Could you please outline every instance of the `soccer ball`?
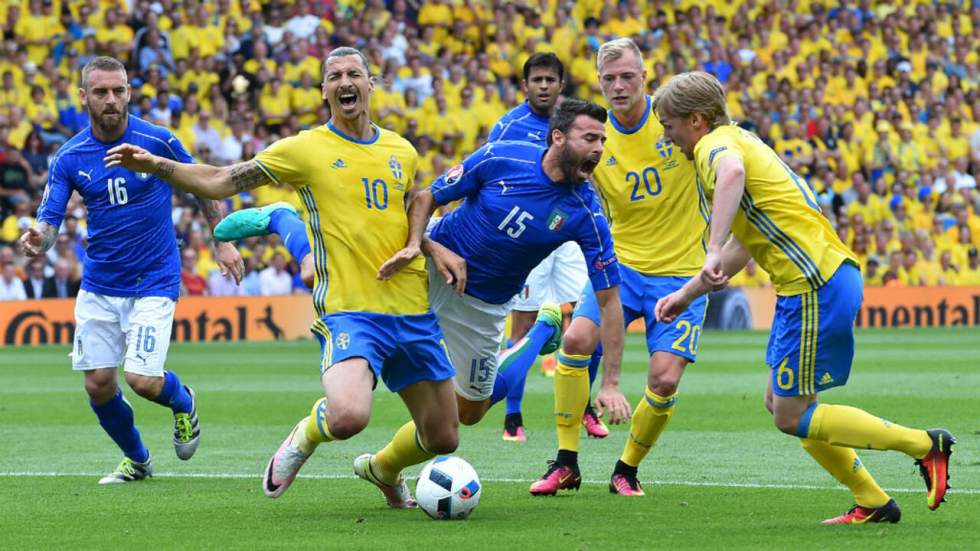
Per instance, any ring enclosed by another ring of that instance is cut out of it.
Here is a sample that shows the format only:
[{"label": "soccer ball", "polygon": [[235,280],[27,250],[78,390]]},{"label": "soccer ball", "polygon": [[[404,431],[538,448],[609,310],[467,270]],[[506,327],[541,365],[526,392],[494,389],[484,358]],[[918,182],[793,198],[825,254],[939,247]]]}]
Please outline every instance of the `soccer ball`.
[{"label": "soccer ball", "polygon": [[452,456],[441,456],[428,463],[420,472],[415,491],[417,504],[434,520],[461,520],[467,518],[479,503],[482,488],[477,474],[471,465],[462,459]]}]

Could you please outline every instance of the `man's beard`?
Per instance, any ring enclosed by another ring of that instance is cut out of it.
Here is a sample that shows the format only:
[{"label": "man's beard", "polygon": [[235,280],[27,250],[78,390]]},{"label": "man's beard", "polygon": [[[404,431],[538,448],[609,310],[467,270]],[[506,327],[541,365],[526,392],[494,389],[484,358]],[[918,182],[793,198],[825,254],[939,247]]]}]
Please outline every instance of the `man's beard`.
[{"label": "man's beard", "polygon": [[576,158],[570,147],[566,146],[559,148],[557,161],[558,165],[562,172],[563,180],[568,183],[582,183],[577,174],[579,170],[582,160]]},{"label": "man's beard", "polygon": [[[109,113],[109,115],[116,115],[117,119],[113,122],[108,119],[104,110],[98,117],[93,117],[93,122],[105,133],[112,133],[120,129],[125,120],[125,114],[122,112]],[[89,107],[89,113],[93,112],[91,104]]]}]

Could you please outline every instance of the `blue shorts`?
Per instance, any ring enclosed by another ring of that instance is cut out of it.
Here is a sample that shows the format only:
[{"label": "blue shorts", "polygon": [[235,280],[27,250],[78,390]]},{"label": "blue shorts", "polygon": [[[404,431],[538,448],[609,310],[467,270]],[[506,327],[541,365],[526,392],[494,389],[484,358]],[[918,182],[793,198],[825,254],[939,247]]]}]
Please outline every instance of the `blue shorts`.
[{"label": "blue shorts", "polygon": [[[672,324],[657,323],[655,315],[655,307],[659,299],[680,289],[690,278],[686,277],[654,276],[644,275],[620,263],[621,280],[620,291],[626,325],[641,317],[645,319],[648,354],[660,351],[680,356],[692,362],[696,360],[697,349],[707,305],[707,297],[703,296],[694,301]],[[573,318],[584,316],[600,326],[600,308],[590,282],[583,291],[573,313]]]},{"label": "blue shorts", "polygon": [[312,330],[321,345],[321,374],[335,364],[354,357],[365,358],[375,374],[375,386],[379,375],[391,392],[397,392],[415,383],[423,381],[441,381],[454,377],[455,370],[448,356],[442,332],[435,314],[407,315],[402,316],[386,314],[358,312],[347,312],[327,315],[314,322]]},{"label": "blue shorts", "polygon": [[854,352],[854,323],[863,299],[863,282],[859,269],[850,263],[843,263],[821,289],[796,296],[781,296],[777,298],[766,360],[771,370],[772,391],[779,396],[811,395],[828,388],[845,384],[849,376]]}]

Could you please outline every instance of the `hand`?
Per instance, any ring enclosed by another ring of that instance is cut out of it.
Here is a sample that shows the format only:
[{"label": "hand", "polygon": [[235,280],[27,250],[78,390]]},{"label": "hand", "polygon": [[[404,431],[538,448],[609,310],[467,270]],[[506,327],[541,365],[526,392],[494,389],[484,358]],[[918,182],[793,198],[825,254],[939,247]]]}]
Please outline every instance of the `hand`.
[{"label": "hand", "polygon": [[393,256],[383,263],[378,272],[377,279],[382,280],[390,280],[396,272],[409,263],[421,254],[420,248],[416,246],[407,246],[394,254]]},{"label": "hand", "polygon": [[109,168],[116,166],[121,166],[135,172],[154,173],[157,161],[157,157],[153,155],[143,148],[130,144],[122,144],[109,150],[104,158],[105,166]]},{"label": "hand", "polygon": [[655,307],[655,318],[659,322],[671,323],[679,315],[685,311],[691,301],[682,288],[666,296],[659,299]]},{"label": "hand", "polygon": [[244,272],[244,265],[243,260],[239,252],[231,243],[220,242],[215,244],[215,259],[221,270],[223,277],[231,274],[237,285],[241,282]]},{"label": "hand", "polygon": [[722,254],[720,250],[715,250],[709,249],[706,255],[705,262],[700,273],[700,279],[714,290],[722,288],[727,284],[729,278],[724,273],[722,266]]},{"label": "hand", "polygon": [[43,237],[40,231],[35,227],[29,227],[20,237],[18,242],[28,257],[36,257],[44,254],[43,243]]},{"label": "hand", "polygon": [[445,280],[447,284],[453,286],[454,290],[458,295],[462,295],[465,289],[467,274],[466,260],[448,248],[434,241],[430,241],[429,246],[429,256],[438,272]]},{"label": "hand", "polygon": [[603,384],[595,400],[595,409],[598,416],[603,416],[604,412],[608,411],[607,421],[613,425],[625,423],[630,419],[632,411],[629,403],[623,394],[616,385],[611,385]]}]

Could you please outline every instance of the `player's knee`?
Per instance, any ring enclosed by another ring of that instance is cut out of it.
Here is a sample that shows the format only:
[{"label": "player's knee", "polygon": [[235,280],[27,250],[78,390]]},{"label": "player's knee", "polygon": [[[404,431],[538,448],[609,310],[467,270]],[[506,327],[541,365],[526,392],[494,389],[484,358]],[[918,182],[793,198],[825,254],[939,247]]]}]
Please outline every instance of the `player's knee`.
[{"label": "player's knee", "polygon": [[347,410],[338,412],[328,412],[328,426],[331,434],[338,440],[345,440],[350,438],[363,431],[369,421],[370,414],[368,410]]},{"label": "player's knee", "polygon": [[138,375],[130,373],[126,373],[125,377],[127,383],[133,391],[143,398],[151,400],[157,397],[162,389],[163,383],[163,377],[153,377]]},{"label": "player's knee", "polygon": [[593,335],[591,331],[581,330],[580,328],[570,327],[568,331],[562,336],[562,343],[561,348],[564,354],[583,355],[590,355],[595,351],[598,341],[598,335]]},{"label": "player's knee", "polygon": [[789,435],[796,435],[796,432],[799,421],[799,417],[794,415],[784,414],[786,413],[775,412],[773,416],[773,420],[776,427],[782,432]]},{"label": "player's knee", "polygon": [[663,355],[659,354],[652,359],[648,377],[648,386],[652,391],[660,396],[670,396],[676,393],[687,363],[686,359],[671,355],[666,355],[666,359]]},{"label": "player's knee", "polygon": [[436,430],[432,430],[420,435],[424,448],[431,453],[440,455],[453,453],[457,448],[459,443],[458,428],[458,424],[454,423]]},{"label": "player's knee", "polygon": [[473,425],[479,422],[485,415],[487,408],[483,402],[474,402],[467,400],[459,399],[457,402],[459,419],[460,423],[467,426]]},{"label": "player's knee", "polygon": [[87,377],[85,380],[85,389],[91,401],[97,404],[102,404],[110,400],[117,393],[117,385],[114,378],[105,378]]}]

